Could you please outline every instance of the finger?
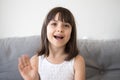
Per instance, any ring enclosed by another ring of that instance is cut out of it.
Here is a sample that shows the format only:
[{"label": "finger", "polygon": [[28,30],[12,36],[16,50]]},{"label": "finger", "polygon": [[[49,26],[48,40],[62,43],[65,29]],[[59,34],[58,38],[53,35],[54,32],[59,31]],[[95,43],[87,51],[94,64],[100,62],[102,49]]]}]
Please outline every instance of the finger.
[{"label": "finger", "polygon": [[21,57],[19,58],[19,62],[18,66],[19,72],[24,74],[25,73],[29,71],[27,70],[30,70],[29,66],[25,66],[24,62],[23,61],[23,57]]},{"label": "finger", "polygon": [[28,64],[28,59],[26,55],[22,55],[21,60],[22,60],[22,64],[25,66],[29,65]]},{"label": "finger", "polygon": [[31,66],[30,59],[28,55],[23,55],[22,60],[24,64],[25,67],[31,69],[32,67]]},{"label": "finger", "polygon": [[28,55],[25,55],[24,57],[25,59],[25,63],[26,61],[25,65],[27,68],[32,69],[31,62],[30,64],[30,59]]},{"label": "finger", "polygon": [[19,65],[22,70],[26,65],[26,62],[25,57],[23,54],[20,58],[19,56]]},{"label": "finger", "polygon": [[25,55],[25,60],[27,61],[25,61],[27,65],[27,66],[31,66],[30,59],[28,55]]},{"label": "finger", "polygon": [[21,72],[22,71],[24,67],[21,57],[19,58],[18,59],[18,68]]}]

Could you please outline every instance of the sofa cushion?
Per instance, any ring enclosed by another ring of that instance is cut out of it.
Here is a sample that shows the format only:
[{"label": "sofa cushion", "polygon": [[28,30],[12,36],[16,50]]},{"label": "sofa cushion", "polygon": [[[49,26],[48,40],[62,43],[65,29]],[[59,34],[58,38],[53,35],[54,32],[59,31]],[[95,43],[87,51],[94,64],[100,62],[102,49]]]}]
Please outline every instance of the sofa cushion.
[{"label": "sofa cushion", "polygon": [[120,59],[120,40],[80,40],[79,43],[80,54],[85,58],[86,64],[86,76],[87,80],[119,80],[120,78],[120,61],[119,63]]}]

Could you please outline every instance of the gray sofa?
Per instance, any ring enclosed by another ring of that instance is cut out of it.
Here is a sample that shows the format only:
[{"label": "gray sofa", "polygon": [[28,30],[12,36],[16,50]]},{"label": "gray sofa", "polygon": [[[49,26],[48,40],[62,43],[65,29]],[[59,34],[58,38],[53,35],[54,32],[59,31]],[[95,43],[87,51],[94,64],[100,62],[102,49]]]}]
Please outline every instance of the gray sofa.
[{"label": "gray sofa", "polygon": [[[84,40],[80,39],[82,40],[78,40],[78,46],[80,50],[80,55],[81,55],[85,58],[86,66],[86,80],[120,80],[120,40]],[[40,36],[31,36],[29,37],[16,37],[12,38],[0,39],[0,80],[23,80],[18,71],[17,65],[18,63],[18,57],[19,57],[23,54],[28,54],[30,57],[34,55],[37,50],[39,49],[40,45]]]}]

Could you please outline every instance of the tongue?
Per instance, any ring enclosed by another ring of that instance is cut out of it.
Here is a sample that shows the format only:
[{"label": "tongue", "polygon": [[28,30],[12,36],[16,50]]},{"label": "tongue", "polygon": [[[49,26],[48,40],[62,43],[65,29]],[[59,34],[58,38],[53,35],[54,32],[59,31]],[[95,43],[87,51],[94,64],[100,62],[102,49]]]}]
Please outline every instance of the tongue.
[{"label": "tongue", "polygon": [[57,39],[63,39],[63,37],[57,36],[54,37]]}]

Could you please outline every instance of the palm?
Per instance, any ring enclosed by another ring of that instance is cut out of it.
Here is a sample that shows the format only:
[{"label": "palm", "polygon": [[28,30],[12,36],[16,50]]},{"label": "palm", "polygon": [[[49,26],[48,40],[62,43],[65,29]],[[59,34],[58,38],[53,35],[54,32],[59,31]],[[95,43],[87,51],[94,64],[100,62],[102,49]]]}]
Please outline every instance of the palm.
[{"label": "palm", "polygon": [[27,56],[23,56],[19,59],[19,63],[18,68],[21,75],[24,79],[25,80],[37,80],[35,78],[39,77],[38,76],[38,74],[34,67],[35,66],[31,66],[30,60]]}]

